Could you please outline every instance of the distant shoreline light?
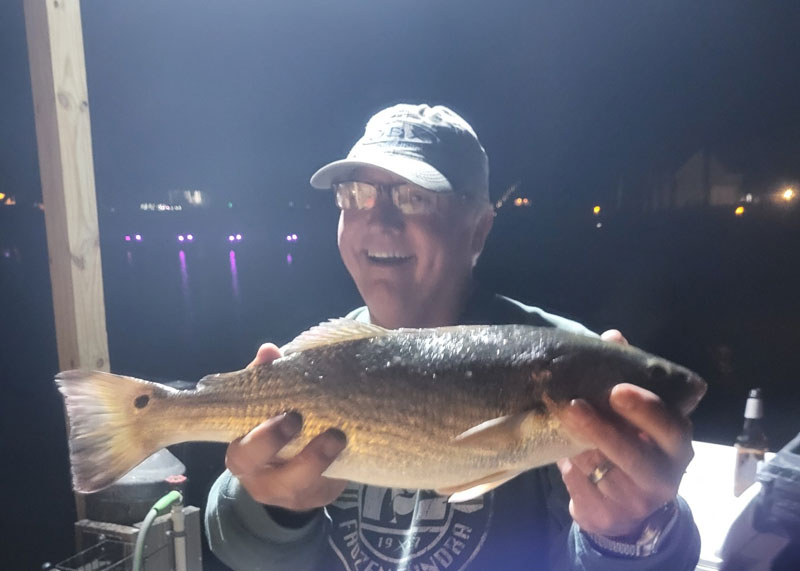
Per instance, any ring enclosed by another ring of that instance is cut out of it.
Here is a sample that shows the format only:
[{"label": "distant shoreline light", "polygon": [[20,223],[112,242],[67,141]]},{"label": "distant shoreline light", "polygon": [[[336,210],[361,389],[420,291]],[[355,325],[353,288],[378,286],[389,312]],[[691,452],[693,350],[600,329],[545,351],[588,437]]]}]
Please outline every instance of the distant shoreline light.
[{"label": "distant shoreline light", "polygon": [[143,211],[156,211],[161,212],[182,211],[183,207],[180,205],[174,205],[162,203],[141,203],[138,208]]}]

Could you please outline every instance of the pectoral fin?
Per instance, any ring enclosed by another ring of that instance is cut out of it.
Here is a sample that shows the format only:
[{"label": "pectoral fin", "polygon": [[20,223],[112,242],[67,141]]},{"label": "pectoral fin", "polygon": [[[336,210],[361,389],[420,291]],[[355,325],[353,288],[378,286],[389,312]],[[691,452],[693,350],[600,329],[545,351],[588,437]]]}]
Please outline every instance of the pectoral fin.
[{"label": "pectoral fin", "polygon": [[518,475],[521,471],[509,470],[491,474],[483,478],[457,486],[445,488],[437,489],[437,493],[444,496],[449,496],[448,503],[456,503],[468,501],[482,495],[506,482]]},{"label": "pectoral fin", "polygon": [[465,431],[454,438],[453,443],[460,446],[490,448],[507,447],[521,441],[533,423],[539,424],[541,420],[541,414],[535,411],[527,411],[522,413],[495,418],[484,422]]}]

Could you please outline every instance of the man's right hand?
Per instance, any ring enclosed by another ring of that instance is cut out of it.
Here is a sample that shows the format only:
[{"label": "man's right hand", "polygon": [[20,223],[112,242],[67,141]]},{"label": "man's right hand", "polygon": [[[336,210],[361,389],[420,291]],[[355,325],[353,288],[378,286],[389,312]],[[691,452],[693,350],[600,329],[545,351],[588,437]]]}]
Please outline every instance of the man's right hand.
[{"label": "man's right hand", "polygon": [[[300,452],[288,461],[277,458],[279,451],[299,433],[302,426],[302,419],[297,413],[288,413],[269,419],[229,445],[226,454],[226,465],[232,474],[237,477],[252,498],[261,503],[295,511],[305,511],[326,505],[334,501],[344,489],[347,481],[324,478],[322,474],[346,446],[345,436],[339,431],[331,429],[317,436]],[[269,363],[282,356],[275,344],[264,344],[259,349],[255,358],[247,367]]]}]

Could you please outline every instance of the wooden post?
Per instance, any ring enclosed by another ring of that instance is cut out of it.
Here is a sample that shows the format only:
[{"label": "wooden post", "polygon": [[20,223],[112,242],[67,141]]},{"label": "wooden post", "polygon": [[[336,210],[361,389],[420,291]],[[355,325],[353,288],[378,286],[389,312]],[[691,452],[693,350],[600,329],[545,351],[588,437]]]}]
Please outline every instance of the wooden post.
[{"label": "wooden post", "polygon": [[[44,205],[59,363],[60,370],[79,368],[109,370],[109,363],[91,137],[91,131],[79,0],[25,0],[24,4],[41,182]],[[80,495],[76,495],[78,518],[85,518],[85,505]]]},{"label": "wooden post", "polygon": [[25,13],[41,180],[44,204],[59,361],[61,370],[80,368],[109,370],[109,363],[91,137],[91,130],[79,0],[25,0]]}]

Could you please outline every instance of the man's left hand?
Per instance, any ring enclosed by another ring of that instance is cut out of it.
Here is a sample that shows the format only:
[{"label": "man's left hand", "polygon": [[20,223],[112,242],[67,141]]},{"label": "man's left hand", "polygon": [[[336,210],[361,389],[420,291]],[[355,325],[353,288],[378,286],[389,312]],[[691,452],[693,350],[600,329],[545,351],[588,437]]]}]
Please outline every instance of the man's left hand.
[{"label": "man's left hand", "polygon": [[[574,521],[585,531],[609,537],[637,540],[648,516],[676,497],[681,478],[693,456],[691,424],[688,419],[668,409],[658,396],[647,390],[631,384],[619,384],[612,389],[609,399],[610,407],[620,417],[614,420],[602,416],[586,402],[579,399],[572,402],[562,414],[561,419],[567,429],[577,437],[592,444],[596,448],[557,462],[571,499],[569,509]],[[604,340],[628,344],[619,331],[609,330],[601,336]]]}]

